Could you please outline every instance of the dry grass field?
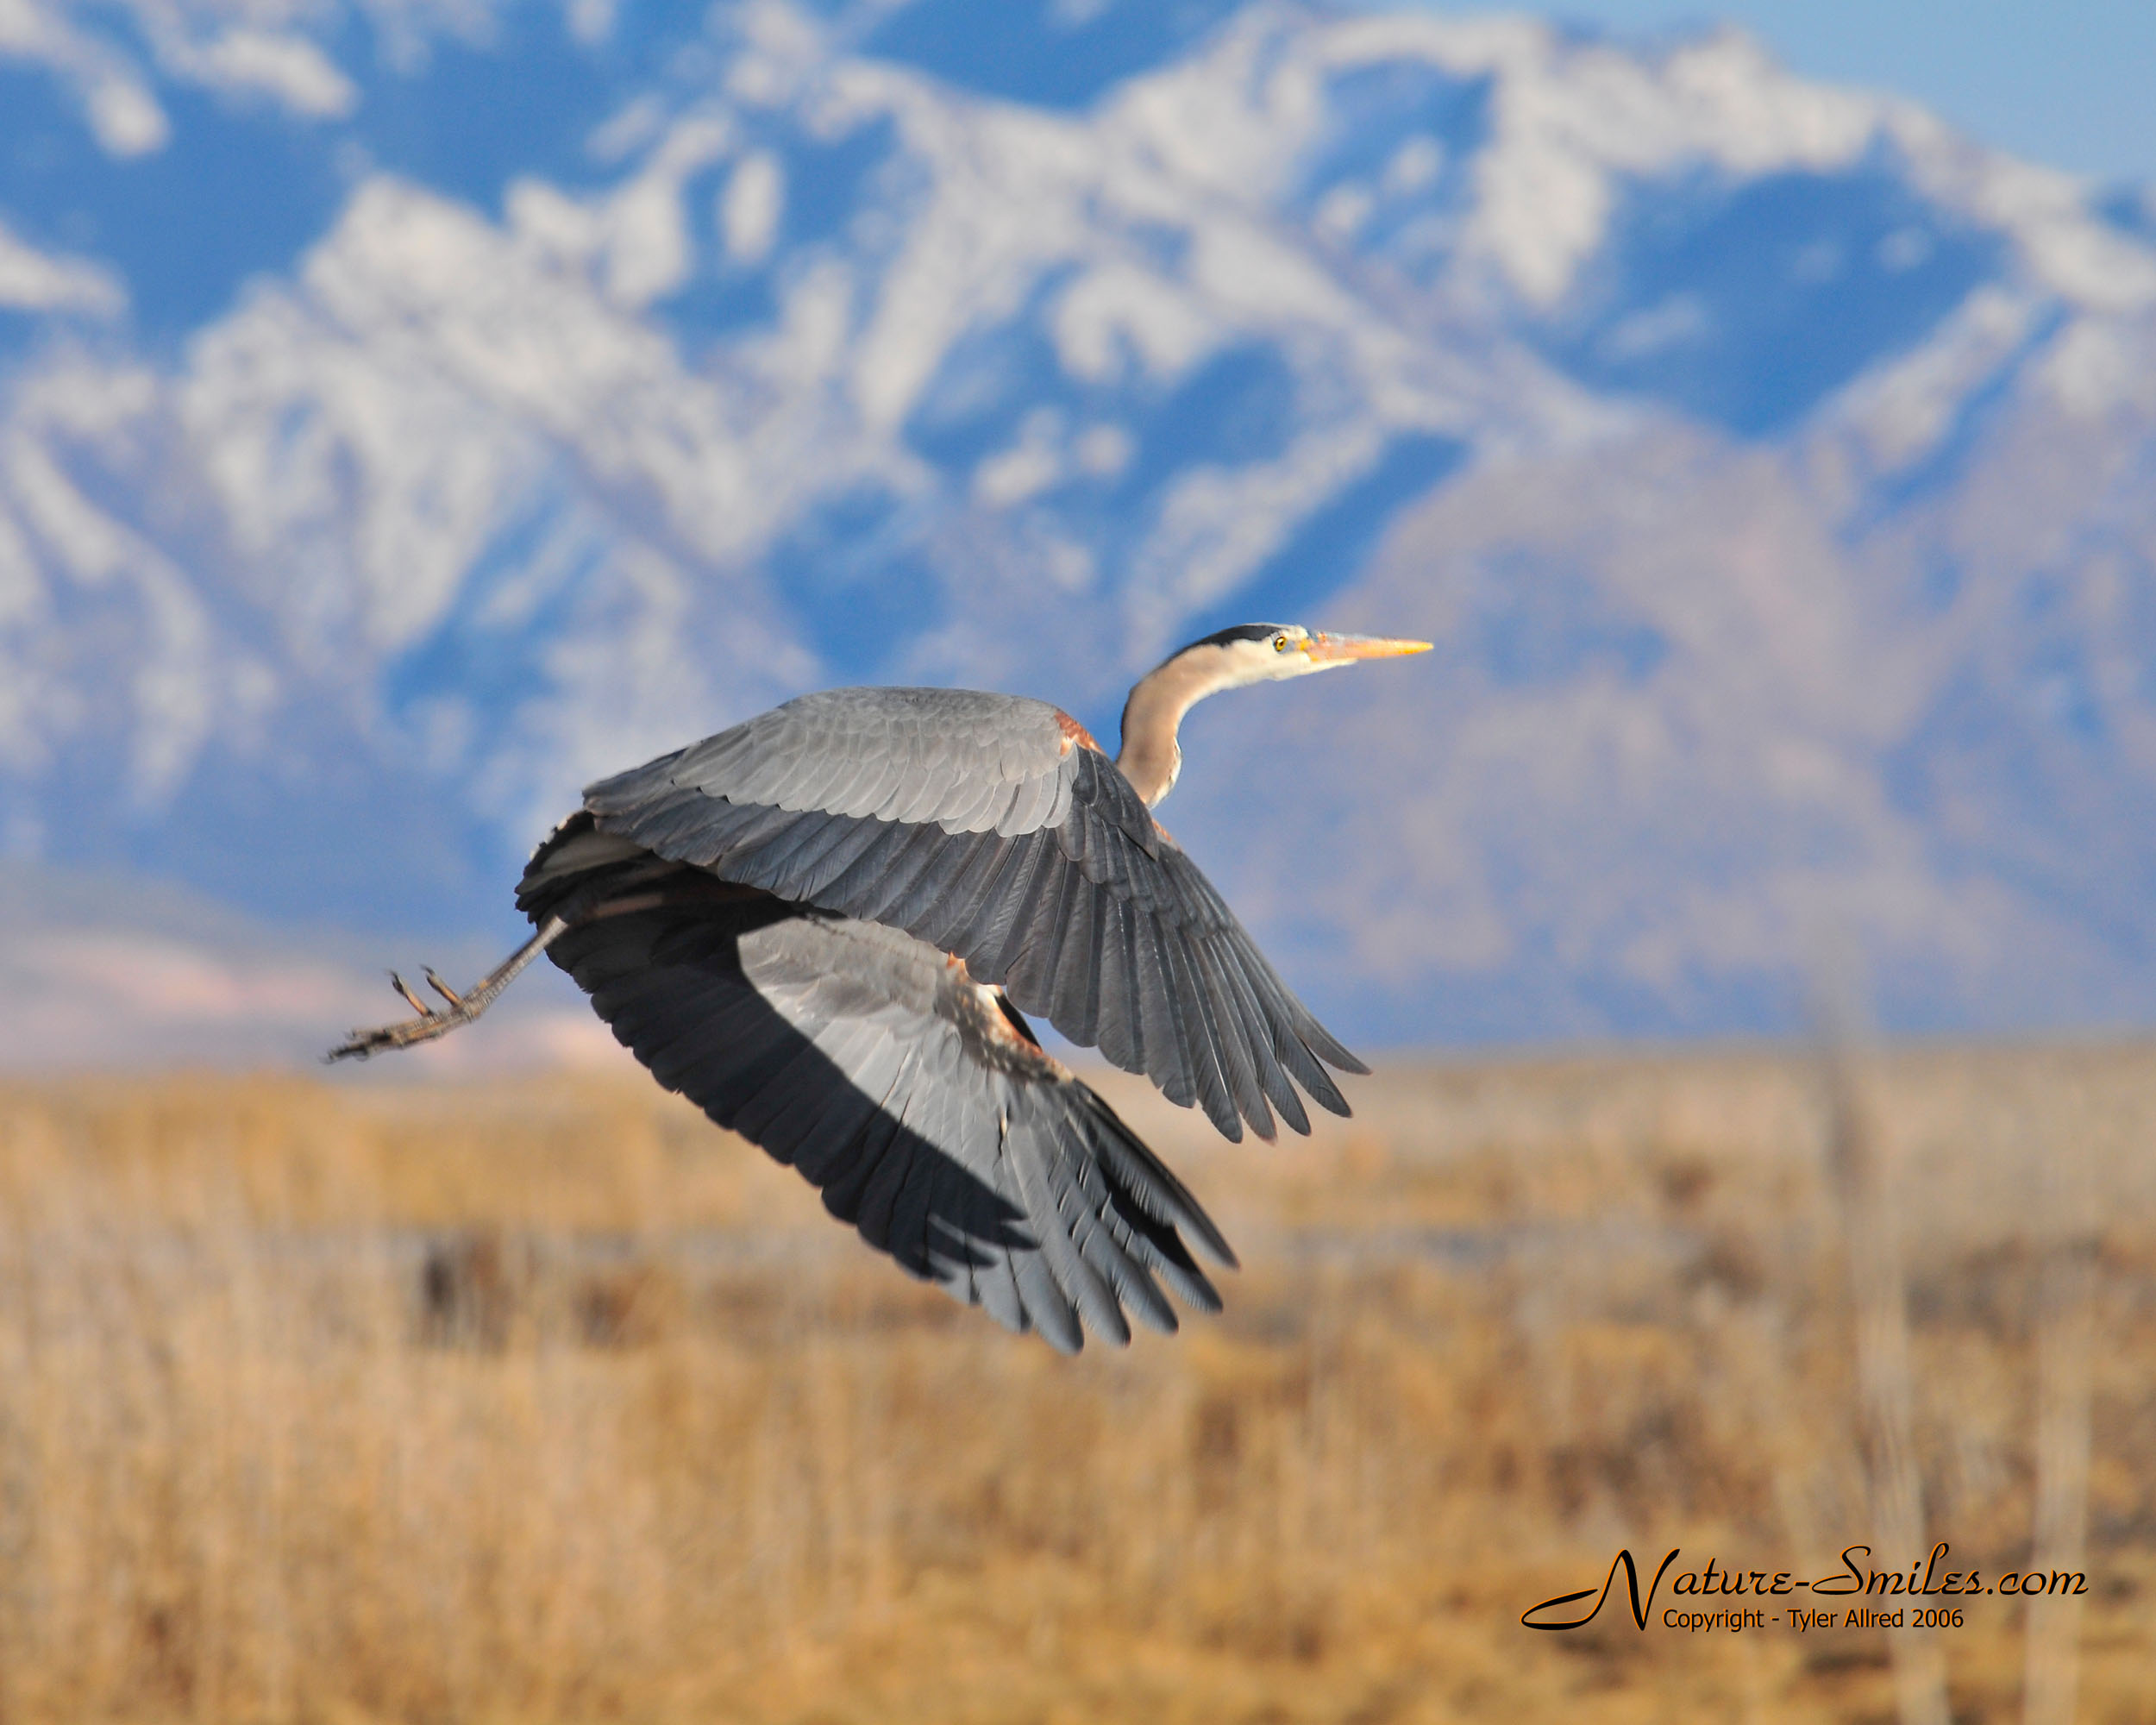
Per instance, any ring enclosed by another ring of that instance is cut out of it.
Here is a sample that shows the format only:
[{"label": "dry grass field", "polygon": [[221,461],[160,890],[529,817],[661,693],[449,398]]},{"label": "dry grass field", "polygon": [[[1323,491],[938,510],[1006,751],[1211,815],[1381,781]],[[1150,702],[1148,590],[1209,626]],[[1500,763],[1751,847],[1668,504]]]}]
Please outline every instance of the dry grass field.
[{"label": "dry grass field", "polygon": [[[1356,1087],[1359,1115],[1306,1143],[1230,1147],[1127,1083],[1102,1086],[1191,1181],[1244,1256],[1223,1317],[1067,1362],[911,1283],[823,1216],[809,1190],[636,1076],[418,1086],[285,1079],[85,1080],[0,1087],[0,1725],[88,1721],[749,1721],[1882,1720],[1921,1716],[1939,1674],[1954,1720],[2039,1719],[2156,1717],[2156,1051],[2118,1049],[1902,1051],[1854,1070],[1839,1127],[1814,1067],[1775,1052],[1402,1068]],[[1536,1601],[1600,1584],[1615,1553],[1823,1578],[1857,1542],[1892,1569],[1940,1540],[1988,1576],[2057,1561],[2087,1574],[2085,1597],[2039,1607],[1988,1594],[1934,1638],[1871,1629],[1695,1634],[1633,1625],[1620,1593],[1587,1629],[1539,1634],[1520,1621]]]}]

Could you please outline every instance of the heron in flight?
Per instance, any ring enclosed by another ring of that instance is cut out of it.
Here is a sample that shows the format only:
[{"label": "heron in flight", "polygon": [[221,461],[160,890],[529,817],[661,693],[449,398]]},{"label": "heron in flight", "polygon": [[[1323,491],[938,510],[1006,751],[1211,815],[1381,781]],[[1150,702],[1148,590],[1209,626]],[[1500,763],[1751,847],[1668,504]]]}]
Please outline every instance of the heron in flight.
[{"label": "heron in flight", "polygon": [[1294,997],[1209,881],[1152,816],[1181,767],[1177,727],[1194,702],[1222,690],[1425,650],[1429,643],[1254,624],[1221,630],[1175,652],[1131,690],[1115,759],[1069,714],[1035,699],[954,689],[856,687],[807,694],[701,742],[598,783],[531,856],[517,897],[537,932],[514,955],[462,995],[426,972],[440,1007],[392,976],[416,1018],[354,1036],[328,1057],[363,1057],[429,1040],[477,1018],[542,951],[572,975],[615,1033],[655,1078],[820,1188],[826,1208],[911,1272],[1067,1352],[1082,1346],[1083,1330],[1125,1344],[1128,1313],[1163,1333],[1177,1327],[1161,1284],[1203,1311],[1221,1304],[1191,1249],[1230,1269],[1235,1255],[1194,1196],[1092,1089],[1038,1044],[1025,1013],[1204,1113],[1229,1139],[1310,1128],[1296,1086],[1335,1114],[1350,1111],[1328,1071],[1368,1071]]}]

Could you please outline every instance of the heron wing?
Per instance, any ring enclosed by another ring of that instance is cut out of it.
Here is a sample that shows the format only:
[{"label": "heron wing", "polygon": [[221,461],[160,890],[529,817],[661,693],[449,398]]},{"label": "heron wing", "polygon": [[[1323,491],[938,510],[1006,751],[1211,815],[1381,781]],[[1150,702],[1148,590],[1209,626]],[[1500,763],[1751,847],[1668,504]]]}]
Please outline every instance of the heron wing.
[{"label": "heron wing", "polygon": [[[1048,704],[1010,696],[950,690],[845,689],[804,697],[697,744],[588,787],[585,804],[601,833],[782,897],[898,928],[963,960],[973,975],[1125,1070],[1146,1074],[1176,1103],[1199,1103],[1225,1135],[1239,1139],[1244,1121],[1269,1138],[1275,1107],[1299,1132],[1308,1126],[1294,1084],[1338,1114],[1349,1110],[1326,1069],[1367,1070],[1297,1000],[1206,877],[1158,825],[1124,776],[1075,723]],[[542,847],[526,878],[524,898],[576,862]]]},{"label": "heron wing", "polygon": [[553,945],[548,954],[588,992],[598,1012],[655,1076],[819,1187],[827,1208],[915,1276],[933,1281],[1014,1331],[1037,1330],[1064,1352],[1082,1346],[1081,1325],[1119,1344],[1129,1339],[1125,1311],[1163,1332],[1177,1327],[1163,1283],[1191,1307],[1218,1311],[1220,1301],[1185,1241],[1231,1266],[1233,1255],[1197,1201],[1097,1095],[1039,1051],[944,954],[900,932],[750,893],[718,902],[674,902],[631,881]]}]

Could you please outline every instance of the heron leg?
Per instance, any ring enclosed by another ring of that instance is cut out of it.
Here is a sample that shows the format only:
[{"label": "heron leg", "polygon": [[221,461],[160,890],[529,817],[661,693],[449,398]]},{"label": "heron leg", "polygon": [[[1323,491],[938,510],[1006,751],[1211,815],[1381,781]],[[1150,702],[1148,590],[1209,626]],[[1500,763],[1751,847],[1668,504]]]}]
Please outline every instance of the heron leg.
[{"label": "heron leg", "polygon": [[[532,938],[470,990],[461,994],[447,987],[429,967],[423,975],[447,1006],[432,1006],[392,971],[392,985],[417,1016],[373,1030],[354,1030],[348,1041],[328,1051],[325,1063],[348,1057],[361,1058],[432,1040],[476,1019],[527,966],[569,929],[614,916],[670,906],[700,906],[768,896],[758,889],[728,882],[654,858],[654,866],[606,880],[564,898]],[[665,883],[641,892],[623,892],[622,888],[646,886],[655,879]]]},{"label": "heron leg", "polygon": [[548,918],[535,936],[468,991],[459,994],[442,983],[430,968],[425,971],[426,981],[448,1005],[438,1008],[424,1000],[399,976],[392,972],[392,984],[418,1016],[375,1029],[353,1032],[349,1039],[324,1056],[326,1063],[348,1057],[361,1058],[434,1039],[477,1019],[527,966],[573,925],[569,920],[558,915]]}]

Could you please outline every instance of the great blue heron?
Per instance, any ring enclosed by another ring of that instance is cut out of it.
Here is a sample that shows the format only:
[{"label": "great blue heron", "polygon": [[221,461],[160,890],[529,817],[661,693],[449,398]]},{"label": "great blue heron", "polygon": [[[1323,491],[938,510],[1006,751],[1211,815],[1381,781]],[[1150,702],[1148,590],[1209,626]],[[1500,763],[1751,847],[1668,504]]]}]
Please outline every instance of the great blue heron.
[{"label": "great blue heron", "polygon": [[1025,1011],[1205,1113],[1228,1138],[1309,1127],[1295,1085],[1336,1114],[1350,1111],[1326,1069],[1367,1072],[1289,991],[1211,884],[1151,815],[1181,770],[1177,727],[1193,703],[1224,689],[1426,649],[1429,644],[1255,624],[1220,630],[1177,651],[1131,689],[1115,761],[1069,714],[1034,699],[943,688],[847,688],[803,696],[706,740],[597,784],[530,860],[517,897],[537,932],[476,987],[461,996],[426,973],[445,1005],[435,1008],[392,976],[417,1018],[354,1036],[329,1057],[367,1056],[434,1038],[478,1017],[533,957],[547,951],[655,1077],[820,1187],[827,1208],[909,1270],[1069,1352],[1082,1346],[1081,1322],[1120,1345],[1130,1338],[1124,1308],[1163,1332],[1177,1327],[1160,1282],[1193,1307],[1217,1312],[1220,1301],[1188,1247],[1233,1268],[1234,1254],[1194,1198],[1094,1091],[1037,1044]]}]

